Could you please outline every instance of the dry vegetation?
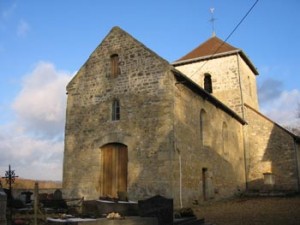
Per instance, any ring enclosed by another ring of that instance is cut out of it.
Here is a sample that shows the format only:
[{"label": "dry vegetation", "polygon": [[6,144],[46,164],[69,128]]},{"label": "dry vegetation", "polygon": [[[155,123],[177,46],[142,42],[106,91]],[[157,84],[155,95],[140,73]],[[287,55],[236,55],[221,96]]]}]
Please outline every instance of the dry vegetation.
[{"label": "dry vegetation", "polygon": [[300,127],[298,128],[290,128],[289,130],[293,133],[298,136],[300,136]]},{"label": "dry vegetation", "polygon": [[199,218],[205,218],[206,224],[221,225],[300,225],[300,195],[295,197],[276,197],[244,198],[213,203],[200,206],[194,209],[196,214]]},{"label": "dry vegetation", "polygon": [[[27,179],[20,178],[16,178],[14,183],[13,186],[14,189],[34,189],[35,182],[38,182],[40,190],[41,189],[57,189],[62,187],[62,183],[59,181],[39,181]],[[1,178],[0,178],[3,188],[8,188],[8,185],[5,179]]]}]

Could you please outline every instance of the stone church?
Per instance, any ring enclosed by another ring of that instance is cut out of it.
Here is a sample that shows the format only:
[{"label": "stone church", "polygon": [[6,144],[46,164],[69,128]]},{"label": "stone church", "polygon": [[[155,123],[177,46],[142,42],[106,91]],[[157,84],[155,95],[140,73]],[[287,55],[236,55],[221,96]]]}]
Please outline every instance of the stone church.
[{"label": "stone church", "polygon": [[63,173],[63,187],[68,196],[83,197],[88,200],[97,199],[101,196],[117,197],[125,193],[129,200],[137,201],[159,194],[166,197],[173,198],[175,207],[185,207],[197,202],[210,201],[226,198],[246,192],[285,191],[299,192],[300,186],[300,138],[274,122],[259,112],[256,82],[258,71],[243,51],[224,42],[217,37],[212,37],[178,60],[171,64],[119,27],[114,27],[90,56],[67,86],[68,99],[67,103]]}]

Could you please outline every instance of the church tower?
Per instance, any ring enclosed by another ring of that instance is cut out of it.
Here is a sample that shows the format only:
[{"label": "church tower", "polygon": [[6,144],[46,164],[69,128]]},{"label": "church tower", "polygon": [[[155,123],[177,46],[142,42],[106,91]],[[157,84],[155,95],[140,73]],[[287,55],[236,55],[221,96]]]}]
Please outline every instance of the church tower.
[{"label": "church tower", "polygon": [[258,73],[256,69],[252,63],[242,50],[232,46],[215,36],[213,36],[190,52],[178,60],[173,63],[173,66],[180,71],[185,74],[196,83],[210,93],[220,100],[236,112],[244,119],[243,107],[245,103],[258,111],[259,109],[256,82],[256,77]]}]

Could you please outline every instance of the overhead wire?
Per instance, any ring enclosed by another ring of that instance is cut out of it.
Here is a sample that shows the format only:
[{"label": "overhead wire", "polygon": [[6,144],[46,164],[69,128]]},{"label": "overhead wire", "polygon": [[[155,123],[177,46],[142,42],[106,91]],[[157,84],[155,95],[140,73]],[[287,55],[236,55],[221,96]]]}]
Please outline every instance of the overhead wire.
[{"label": "overhead wire", "polygon": [[213,53],[207,60],[207,61],[204,62],[201,67],[194,72],[190,77],[191,78],[202,69],[211,58],[213,58],[220,49],[225,43],[227,43],[228,40],[238,28],[250,13],[254,8],[258,2],[260,0],[256,0],[255,2],[243,17],[231,32],[222,43]]}]

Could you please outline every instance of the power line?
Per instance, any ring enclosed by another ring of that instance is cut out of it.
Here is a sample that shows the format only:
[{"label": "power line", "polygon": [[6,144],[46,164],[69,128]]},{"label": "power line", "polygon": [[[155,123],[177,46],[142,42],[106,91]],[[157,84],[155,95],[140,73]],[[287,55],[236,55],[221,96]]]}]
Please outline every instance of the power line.
[{"label": "power line", "polygon": [[232,31],[222,43],[214,52],[202,66],[196,71],[192,74],[190,78],[192,78],[195,74],[199,72],[199,70],[201,70],[208,61],[209,59],[213,58],[213,57],[219,50],[227,41],[233,34],[246,18],[250,13],[256,5],[257,4],[259,0],[256,0],[255,2],[243,17],[240,21],[235,27]]},{"label": "power line", "polygon": [[256,0],[256,1],[248,11],[245,15],[236,26],[233,30],[228,36],[222,44],[223,45],[226,41],[227,43],[227,41],[237,29],[240,25],[246,18],[250,13],[258,2],[260,0]]}]

